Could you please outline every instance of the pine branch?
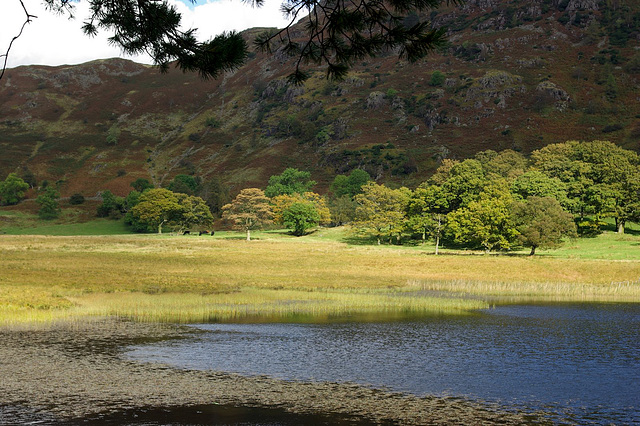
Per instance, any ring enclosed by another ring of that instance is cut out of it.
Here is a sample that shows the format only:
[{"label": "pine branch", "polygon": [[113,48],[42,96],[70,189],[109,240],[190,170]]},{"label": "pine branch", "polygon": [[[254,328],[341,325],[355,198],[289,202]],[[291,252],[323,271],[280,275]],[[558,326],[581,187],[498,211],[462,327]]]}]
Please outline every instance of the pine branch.
[{"label": "pine branch", "polygon": [[26,8],[24,4],[23,0],[18,0],[20,3],[25,14],[25,20],[22,25],[18,34],[12,38],[6,51],[4,54],[0,55],[0,58],[4,58],[2,68],[0,72],[0,79],[2,79],[5,73],[7,65],[9,54],[12,48],[15,41],[22,36],[24,30],[27,24],[31,23],[33,18],[37,18],[37,16],[30,14]]}]

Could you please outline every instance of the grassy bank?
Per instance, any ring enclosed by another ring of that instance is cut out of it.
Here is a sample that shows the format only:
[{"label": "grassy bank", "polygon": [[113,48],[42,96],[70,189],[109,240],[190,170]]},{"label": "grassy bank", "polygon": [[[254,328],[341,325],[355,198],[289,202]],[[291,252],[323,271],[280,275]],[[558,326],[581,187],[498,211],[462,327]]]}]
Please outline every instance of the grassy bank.
[{"label": "grassy bank", "polygon": [[215,237],[138,235],[104,236],[0,236],[0,323],[80,318],[87,315],[123,316],[143,321],[169,321],[186,322],[239,320],[247,317],[264,316],[295,319],[307,315],[326,317],[360,314],[423,314],[431,312],[460,313],[489,306],[496,298],[510,301],[521,300],[604,301],[633,302],[640,300],[640,260],[608,260],[561,257],[487,256],[474,254],[433,256],[423,249],[350,245],[339,242],[335,235],[317,235],[298,239],[273,232],[260,234],[261,240],[246,242],[238,235],[221,233]]},{"label": "grassy bank", "polygon": [[115,220],[104,218],[95,218],[95,213],[75,208],[64,208],[60,217],[54,220],[40,220],[36,213],[18,210],[9,210],[8,206],[0,210],[0,234],[13,235],[40,235],[63,236],[88,235],[112,235],[127,234],[131,232],[122,220]]}]

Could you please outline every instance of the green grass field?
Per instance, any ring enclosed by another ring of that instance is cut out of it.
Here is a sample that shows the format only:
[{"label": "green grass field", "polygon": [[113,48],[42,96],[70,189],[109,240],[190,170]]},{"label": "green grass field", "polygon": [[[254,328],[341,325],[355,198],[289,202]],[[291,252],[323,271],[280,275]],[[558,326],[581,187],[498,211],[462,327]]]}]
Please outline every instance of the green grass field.
[{"label": "green grass field", "polygon": [[94,219],[87,221],[82,217],[86,214],[83,210],[70,208],[63,210],[63,213],[59,219],[48,221],[40,220],[36,214],[14,210],[9,210],[5,209],[0,209],[0,235],[4,234],[11,235],[44,235],[61,236],[84,235],[108,235],[129,234],[130,231],[122,220],[98,219]]},{"label": "green grass field", "polygon": [[44,322],[59,319],[77,321],[87,316],[113,316],[145,321],[191,322],[257,320],[299,320],[304,317],[321,319],[360,315],[374,316],[423,315],[437,313],[463,313],[501,303],[542,301],[623,302],[640,302],[640,237],[607,232],[595,238],[571,241],[562,248],[531,257],[517,253],[484,255],[478,252],[444,250],[441,256],[433,256],[431,244],[402,246],[353,244],[348,231],[342,228],[323,229],[304,237],[296,238],[281,230],[254,232],[255,241],[245,242],[243,234],[220,231],[215,236],[179,235],[79,235],[83,232],[117,229],[118,221],[97,220],[77,225],[65,224],[35,227],[34,233],[43,233],[52,228],[50,235],[0,235],[0,323]]},{"label": "green grass field", "polygon": [[206,235],[131,235],[122,221],[106,219],[81,220],[82,211],[66,208],[61,218],[54,221],[41,221],[34,214],[5,208],[0,210],[0,324],[37,323],[61,319],[76,321],[88,316],[116,316],[142,321],[199,322],[217,321],[312,320],[349,317],[354,315],[381,318],[439,313],[458,314],[488,307],[492,304],[537,301],[640,302],[640,229],[633,224],[623,236],[607,230],[597,237],[576,239],[555,250],[539,250],[537,256],[529,257],[527,250],[485,255],[477,251],[442,248],[440,256],[434,256],[432,242],[407,241],[404,245],[378,245],[355,238],[348,228],[323,228],[303,237],[294,237],[285,230],[253,231],[251,242],[246,242],[244,233],[217,231],[214,237]]}]

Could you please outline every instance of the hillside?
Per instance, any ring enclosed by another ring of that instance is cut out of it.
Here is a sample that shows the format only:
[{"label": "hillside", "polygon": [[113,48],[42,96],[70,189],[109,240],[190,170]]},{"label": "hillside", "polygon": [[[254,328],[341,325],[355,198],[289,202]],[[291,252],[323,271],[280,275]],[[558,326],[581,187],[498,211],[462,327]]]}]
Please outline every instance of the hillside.
[{"label": "hillside", "polygon": [[[607,139],[629,149],[640,151],[640,5],[632,1],[564,0],[469,0],[464,7],[444,9],[431,15],[432,21],[449,28],[451,46],[413,65],[400,60],[392,53],[356,64],[347,79],[338,83],[325,80],[320,68],[303,87],[288,86],[285,79],[293,67],[284,55],[253,54],[244,67],[217,80],[203,81],[198,76],[173,70],[161,75],[157,69],[118,58],[62,67],[29,66],[10,69],[0,83],[0,179],[13,171],[57,184],[63,197],[79,192],[89,197],[106,188],[122,196],[130,190],[129,183],[142,176],[161,186],[178,173],[195,174],[204,178],[218,177],[236,192],[247,186],[264,187],[269,177],[289,166],[311,171],[322,193],[336,174],[363,167],[379,181],[414,186],[431,174],[443,158],[466,158],[482,150],[514,149],[526,153],[556,141]],[[259,30],[246,31],[248,39]]]}]

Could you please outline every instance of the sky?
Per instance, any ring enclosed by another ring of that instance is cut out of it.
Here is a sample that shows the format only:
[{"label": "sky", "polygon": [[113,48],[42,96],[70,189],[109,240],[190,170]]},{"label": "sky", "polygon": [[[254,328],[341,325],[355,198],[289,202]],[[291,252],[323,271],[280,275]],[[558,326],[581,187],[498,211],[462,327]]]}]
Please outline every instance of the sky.
[{"label": "sky", "polygon": [[[81,28],[84,21],[89,15],[87,0],[80,0],[75,4],[74,19],[69,19],[68,15],[57,15],[45,9],[42,0],[22,0],[29,13],[38,17],[25,27],[22,35],[12,45],[7,64],[9,68],[21,65],[56,65],[77,64],[99,59],[121,57],[144,63],[151,63],[151,59],[147,56],[134,57],[123,55],[119,48],[109,44],[107,40],[109,34],[102,31],[95,37],[89,37],[83,34]],[[284,27],[287,22],[279,10],[282,0],[266,0],[261,8],[255,8],[240,0],[199,0],[194,4],[186,0],[169,0],[182,14],[182,23],[185,28],[197,28],[197,38],[204,41],[224,31],[234,30],[239,31],[253,27]],[[18,34],[25,19],[25,15],[19,0],[1,0],[3,4],[0,16],[0,54],[6,53],[12,38]],[[1,56],[0,61],[5,61]]]}]

